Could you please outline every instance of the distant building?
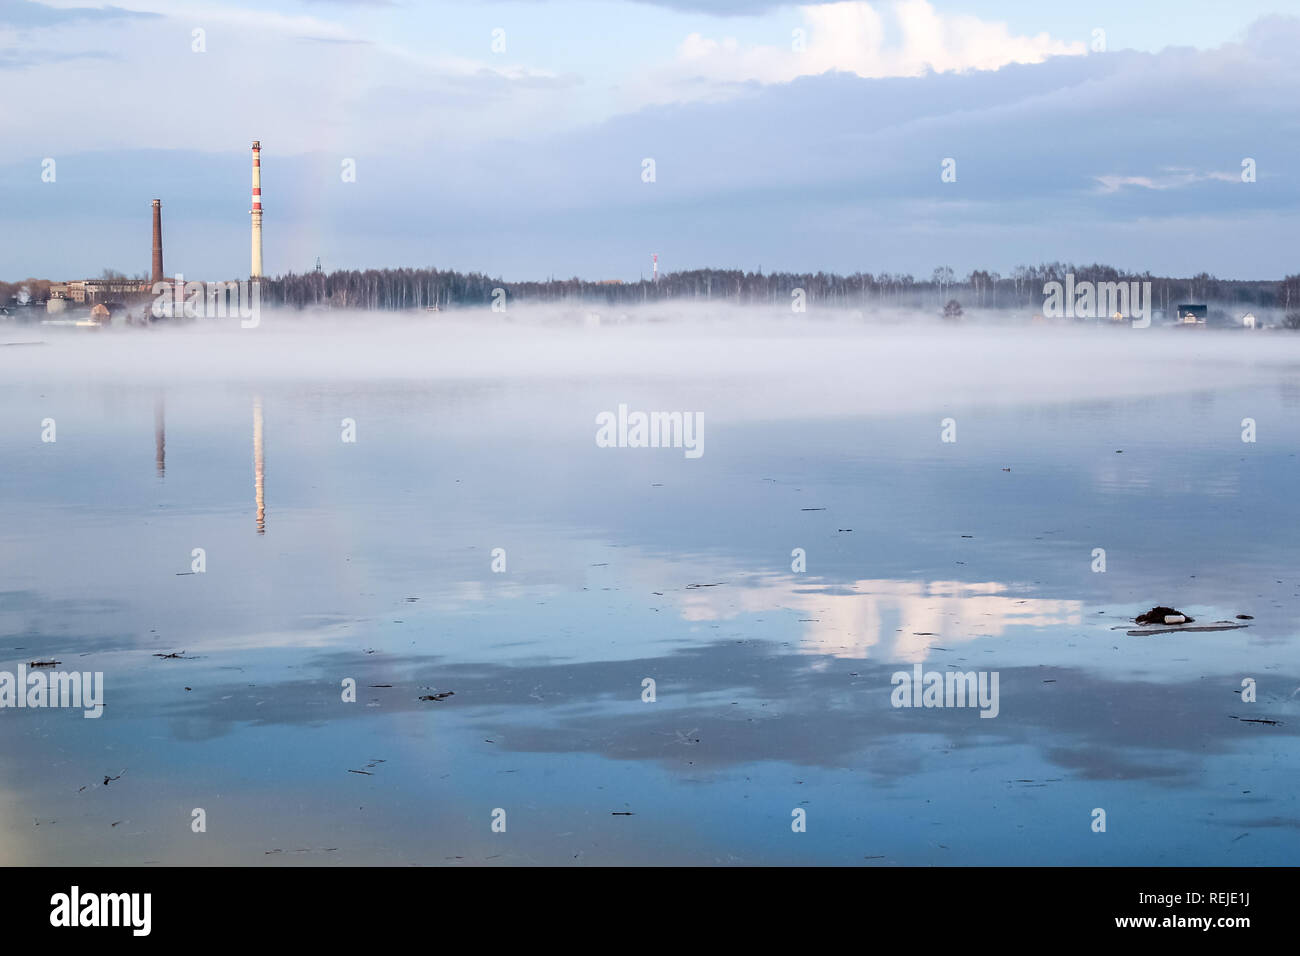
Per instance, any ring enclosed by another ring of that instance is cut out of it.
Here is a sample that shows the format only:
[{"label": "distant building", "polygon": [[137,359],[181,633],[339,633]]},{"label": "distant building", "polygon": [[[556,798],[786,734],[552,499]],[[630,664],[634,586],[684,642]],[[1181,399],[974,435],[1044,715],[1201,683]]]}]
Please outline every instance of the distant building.
[{"label": "distant building", "polygon": [[130,311],[125,304],[118,302],[96,303],[90,314],[91,319],[101,325],[108,325],[119,326],[130,322]]},{"label": "distant building", "polygon": [[95,279],[83,280],[87,302],[105,302],[120,296],[137,294],[149,291],[149,285],[140,280],[122,277],[110,279]]},{"label": "distant building", "polygon": [[1243,328],[1250,329],[1254,329],[1258,328],[1258,323],[1256,317],[1253,313],[1247,313],[1241,317],[1241,324]]},{"label": "distant building", "polygon": [[1208,306],[1201,304],[1179,304],[1176,309],[1176,320],[1179,325],[1206,325],[1208,316]]},{"label": "distant building", "polygon": [[113,298],[148,291],[149,286],[138,279],[121,278],[72,280],[65,282],[56,282],[50,284],[50,298],[67,300],[80,304],[104,302]]}]

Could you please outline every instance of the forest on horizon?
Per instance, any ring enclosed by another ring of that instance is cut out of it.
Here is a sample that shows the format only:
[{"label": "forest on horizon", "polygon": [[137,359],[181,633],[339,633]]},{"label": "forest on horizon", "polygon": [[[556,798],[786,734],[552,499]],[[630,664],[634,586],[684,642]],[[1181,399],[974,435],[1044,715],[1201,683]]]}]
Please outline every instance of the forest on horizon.
[{"label": "forest on horizon", "polygon": [[[789,304],[796,289],[802,289],[807,304],[846,308],[881,307],[928,310],[941,308],[955,297],[965,309],[1041,309],[1044,285],[1073,274],[1077,282],[1151,282],[1153,307],[1166,312],[1181,303],[1214,303],[1222,307],[1273,309],[1289,316],[1300,312],[1300,273],[1280,280],[1225,280],[1203,272],[1188,278],[1128,272],[1102,264],[1078,265],[1055,262],[1036,266],[1019,266],[1007,275],[979,269],[959,278],[950,267],[939,267],[922,279],[906,273],[748,272],[736,269],[698,269],[663,273],[657,278],[634,281],[567,279],[508,281],[477,272],[416,268],[292,272],[262,279],[262,304],[293,308],[346,308],[380,310],[477,308],[504,299],[505,303],[600,304],[611,306],[690,301],[742,305],[775,306]],[[31,279],[0,283],[0,304],[18,302],[23,293],[34,303],[47,299],[51,280]],[[107,269],[102,278],[126,278]],[[146,284],[146,274],[134,277]]]}]

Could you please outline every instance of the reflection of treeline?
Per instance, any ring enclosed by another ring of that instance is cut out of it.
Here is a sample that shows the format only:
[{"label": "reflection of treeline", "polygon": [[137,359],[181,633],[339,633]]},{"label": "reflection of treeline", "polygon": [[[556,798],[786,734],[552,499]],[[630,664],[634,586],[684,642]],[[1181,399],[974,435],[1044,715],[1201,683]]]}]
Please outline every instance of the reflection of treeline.
[{"label": "reflection of treeline", "polygon": [[1042,309],[1044,284],[1074,274],[1076,282],[1151,281],[1155,308],[1168,310],[1183,302],[1208,302],[1292,311],[1300,309],[1300,274],[1282,280],[1223,280],[1205,273],[1186,279],[1123,271],[1104,265],[1049,264],[1017,267],[1008,276],[978,269],[962,279],[946,266],[921,279],[905,273],[804,273],[703,269],[661,274],[658,280],[616,283],[575,278],[511,282],[477,273],[408,268],[324,273],[291,274],[264,281],[263,303],[271,306],[359,308],[384,310],[485,307],[502,300],[523,303],[628,305],[690,301],[750,305],[788,306],[796,289],[802,289],[806,303],[848,308],[877,306],[934,310],[955,296],[965,307]]}]

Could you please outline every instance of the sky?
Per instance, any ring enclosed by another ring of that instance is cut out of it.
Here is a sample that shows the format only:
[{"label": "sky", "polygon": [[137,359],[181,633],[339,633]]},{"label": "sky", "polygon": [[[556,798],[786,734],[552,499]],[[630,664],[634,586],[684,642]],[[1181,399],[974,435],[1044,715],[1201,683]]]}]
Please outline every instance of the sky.
[{"label": "sky", "polygon": [[1028,0],[890,0],[794,5],[751,0],[515,0],[508,2],[385,0],[128,0],[106,7],[80,0],[0,0],[0,279],[148,272],[151,198],[162,199],[167,271],[204,280],[248,274],[251,141],[262,142],[266,272],[324,269],[436,266],[520,280],[566,277],[638,279],[657,252],[662,270],[705,268],[928,274],[938,265],[1009,273],[1019,263],[1096,262],[1160,274],[1276,279],[1298,271],[1296,257],[1300,4],[1297,0],[1032,2]]}]

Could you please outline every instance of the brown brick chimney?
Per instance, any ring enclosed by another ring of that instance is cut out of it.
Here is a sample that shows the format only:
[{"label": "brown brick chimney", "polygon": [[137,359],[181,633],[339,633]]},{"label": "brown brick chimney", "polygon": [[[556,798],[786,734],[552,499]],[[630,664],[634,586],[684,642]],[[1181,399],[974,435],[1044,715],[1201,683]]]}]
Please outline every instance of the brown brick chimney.
[{"label": "brown brick chimney", "polygon": [[152,202],[153,222],[153,235],[151,283],[156,283],[164,280],[163,261],[161,215],[161,201],[155,198]]}]

